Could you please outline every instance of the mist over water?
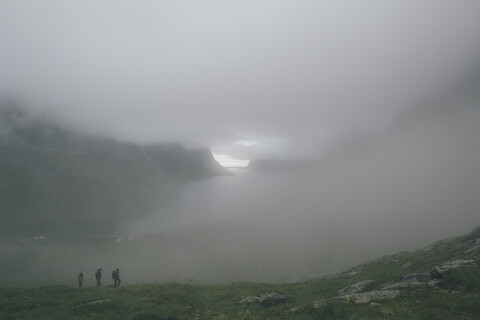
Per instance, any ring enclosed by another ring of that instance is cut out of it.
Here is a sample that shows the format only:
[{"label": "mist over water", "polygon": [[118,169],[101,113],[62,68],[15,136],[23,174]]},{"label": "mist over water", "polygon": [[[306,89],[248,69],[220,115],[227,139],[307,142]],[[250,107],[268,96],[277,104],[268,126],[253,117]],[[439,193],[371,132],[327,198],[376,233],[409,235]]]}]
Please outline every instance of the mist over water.
[{"label": "mist over water", "polygon": [[197,205],[199,214],[206,203],[207,212],[219,212],[211,221],[220,221],[209,225],[184,230],[173,236],[172,248],[176,253],[169,262],[190,260],[189,268],[179,262],[181,272],[164,271],[168,278],[184,280],[191,278],[201,281],[262,280],[273,281],[292,281],[337,272],[347,267],[402,250],[414,250],[440,239],[465,233],[480,224],[478,191],[480,187],[480,167],[476,159],[480,158],[480,150],[478,146],[480,111],[476,106],[453,113],[430,117],[417,123],[402,124],[363,149],[338,155],[329,161],[319,163],[318,168],[289,172],[261,172],[250,170],[214,181],[197,182],[200,188],[222,181],[219,186],[228,193],[223,198],[216,186],[213,201],[207,196],[196,198],[201,192],[185,193],[183,200],[194,198],[192,212]]},{"label": "mist over water", "polygon": [[190,227],[251,214],[255,209],[254,202],[258,201],[259,191],[259,186],[264,185],[260,189],[267,190],[273,188],[272,179],[263,174],[256,175],[244,168],[231,168],[230,171],[235,175],[215,177],[192,182],[184,186],[177,195],[170,199],[167,205],[148,215],[134,220],[119,223],[119,228],[123,230],[128,234],[141,235],[147,233],[163,231],[172,231],[182,228]]},{"label": "mist over water", "polygon": [[[183,228],[189,228],[201,225],[259,213],[259,208],[275,202],[280,194],[286,194],[292,185],[293,179],[297,180],[302,178],[295,174],[278,172],[255,172],[245,168],[229,168],[232,175],[213,177],[190,182],[184,185],[166,201],[165,205],[153,212],[125,219],[102,219],[91,221],[78,221],[72,222],[46,223],[0,226],[3,234],[20,239],[25,239],[44,236],[50,239],[70,239],[78,242],[112,238],[121,239],[134,236],[140,237],[146,234],[174,231]],[[310,177],[309,173],[304,172],[300,175],[305,178]]]},{"label": "mist over water", "polygon": [[[68,228],[49,226],[56,232],[63,230],[63,235],[39,234],[40,228],[21,244],[22,250],[33,251],[21,258],[35,265],[35,279],[30,284],[60,283],[67,284],[75,270],[95,270],[102,265],[106,269],[120,266],[126,283],[160,281],[217,282],[245,281],[297,281],[339,272],[348,267],[403,250],[415,250],[440,239],[465,233],[480,224],[478,191],[480,187],[480,151],[478,145],[480,108],[475,107],[430,118],[392,129],[378,139],[370,140],[365,147],[354,151],[349,147],[312,167],[281,171],[277,170],[233,169],[234,175],[203,179],[188,183],[166,205],[155,212],[135,219],[87,223]],[[34,240],[32,236],[46,236],[41,240]]]}]

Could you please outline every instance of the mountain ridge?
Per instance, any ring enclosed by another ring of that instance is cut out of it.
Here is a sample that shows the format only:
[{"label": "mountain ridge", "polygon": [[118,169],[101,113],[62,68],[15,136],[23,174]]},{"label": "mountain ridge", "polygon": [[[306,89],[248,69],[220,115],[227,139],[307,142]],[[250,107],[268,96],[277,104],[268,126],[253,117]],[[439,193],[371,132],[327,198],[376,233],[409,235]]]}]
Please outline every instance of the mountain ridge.
[{"label": "mountain ridge", "polygon": [[208,149],[188,150],[178,144],[167,144],[143,146],[108,138],[82,135],[44,120],[36,119],[14,106],[0,108],[0,212],[2,212],[2,224],[25,223],[65,220],[108,218],[115,218],[151,212],[164,204],[168,198],[183,182],[219,175],[225,175],[230,173],[215,161]]}]

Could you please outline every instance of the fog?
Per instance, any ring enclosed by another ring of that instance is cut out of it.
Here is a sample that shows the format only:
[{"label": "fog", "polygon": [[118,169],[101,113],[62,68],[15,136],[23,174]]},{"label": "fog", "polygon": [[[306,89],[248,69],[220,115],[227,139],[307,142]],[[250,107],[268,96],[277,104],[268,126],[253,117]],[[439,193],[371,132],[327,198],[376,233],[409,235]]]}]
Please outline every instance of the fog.
[{"label": "fog", "polygon": [[[282,1],[202,1],[132,2],[124,1],[83,1],[77,4],[58,1],[27,2],[3,1],[0,8],[0,38],[2,42],[0,92],[15,99],[23,99],[30,108],[85,131],[98,132],[141,143],[173,141],[210,147],[215,153],[250,159],[262,157],[316,156],[347,135],[383,130],[400,111],[441,92],[464,75],[480,58],[478,1],[439,1],[431,0],[354,3],[343,1],[304,1],[293,3]],[[258,146],[232,148],[237,140],[259,141]]]},{"label": "fog", "polygon": [[[480,18],[479,1],[371,1],[362,4],[344,1],[201,1],[132,2],[114,1],[68,3],[61,1],[24,2],[4,1],[0,4],[0,99],[15,101],[33,115],[85,134],[102,135],[143,145],[177,142],[189,148],[204,147],[226,158],[253,160],[251,168],[232,170],[233,175],[203,179],[184,185],[182,191],[156,211],[133,220],[70,226],[76,239],[56,238],[55,232],[67,226],[48,227],[28,226],[2,231],[1,285],[69,284],[80,271],[92,273],[99,267],[109,270],[119,266],[126,283],[160,281],[224,282],[236,281],[298,281],[332,273],[401,250],[415,250],[434,241],[467,232],[480,224],[480,145]],[[254,162],[262,159],[291,161],[289,170],[255,170]],[[88,230],[95,228],[108,235],[101,240]]]},{"label": "fog", "polygon": [[[396,129],[378,139],[371,139],[366,143],[337,149],[331,156],[312,167],[283,171],[274,170],[232,169],[233,175],[205,179],[190,183],[165,206],[149,215],[132,220],[109,222],[91,222],[28,228],[19,238],[10,226],[7,237],[3,227],[2,253],[4,285],[22,285],[71,284],[78,269],[86,274],[86,285],[94,285],[93,272],[99,267],[109,270],[119,265],[124,284],[133,283],[175,281],[202,283],[242,281],[290,282],[314,278],[335,273],[382,256],[404,250],[415,250],[441,239],[466,233],[480,224],[478,191],[480,187],[480,150],[478,146],[480,111],[478,104],[431,115],[404,116]],[[59,229],[66,233],[58,235]]]}]

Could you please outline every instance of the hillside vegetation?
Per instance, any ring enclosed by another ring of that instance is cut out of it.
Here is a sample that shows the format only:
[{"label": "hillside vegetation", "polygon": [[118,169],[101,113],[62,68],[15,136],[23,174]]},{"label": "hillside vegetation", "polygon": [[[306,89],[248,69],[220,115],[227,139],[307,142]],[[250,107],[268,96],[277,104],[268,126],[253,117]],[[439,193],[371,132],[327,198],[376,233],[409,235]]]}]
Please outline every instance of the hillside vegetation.
[{"label": "hillside vegetation", "polygon": [[[0,319],[205,319],[397,319],[474,319],[480,317],[480,267],[478,263],[480,255],[480,227],[467,235],[443,240],[417,251],[400,253],[380,258],[372,262],[355,267],[340,274],[303,282],[280,284],[252,283],[237,283],[221,285],[201,285],[170,283],[127,286],[116,289],[109,285],[110,279],[104,279],[107,285],[100,288],[48,287],[26,289],[14,288],[0,288]],[[362,302],[360,295],[383,291],[397,292],[390,299],[376,298]],[[340,295],[352,289],[351,285],[370,279],[373,284],[358,294]],[[283,298],[257,302],[256,298],[276,295]],[[419,278],[429,276],[429,281],[411,281]],[[458,264],[448,270],[445,266],[452,266],[454,260]],[[441,275],[434,272],[440,271]]]},{"label": "hillside vegetation", "polygon": [[26,223],[69,221],[131,216],[153,211],[163,205],[167,199],[182,182],[211,176],[229,174],[226,170],[218,164],[208,150],[188,150],[177,144],[142,146],[101,137],[82,135],[40,119],[33,118],[17,107],[11,105],[0,107],[0,208],[2,225]]}]

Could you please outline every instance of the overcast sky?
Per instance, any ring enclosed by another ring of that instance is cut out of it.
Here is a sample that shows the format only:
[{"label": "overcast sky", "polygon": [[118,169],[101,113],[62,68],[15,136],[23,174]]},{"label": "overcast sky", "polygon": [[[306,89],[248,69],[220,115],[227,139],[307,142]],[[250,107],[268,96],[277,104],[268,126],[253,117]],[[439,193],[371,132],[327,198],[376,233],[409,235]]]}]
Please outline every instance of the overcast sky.
[{"label": "overcast sky", "polygon": [[119,139],[145,143],[172,141],[194,146],[207,146],[215,153],[246,159],[264,157],[307,156],[317,155],[348,135],[384,131],[404,108],[421,107],[421,101],[437,94],[467,73],[480,59],[480,0],[442,0],[296,1],[225,1],[117,1],[36,1],[0,0],[0,96],[17,100],[36,112],[49,114],[57,120],[85,131],[110,135]]}]

